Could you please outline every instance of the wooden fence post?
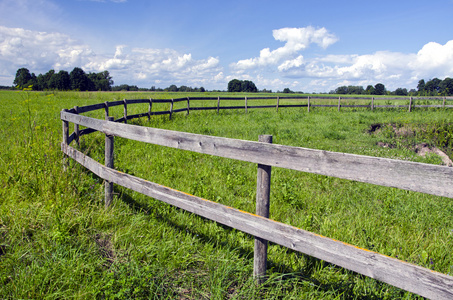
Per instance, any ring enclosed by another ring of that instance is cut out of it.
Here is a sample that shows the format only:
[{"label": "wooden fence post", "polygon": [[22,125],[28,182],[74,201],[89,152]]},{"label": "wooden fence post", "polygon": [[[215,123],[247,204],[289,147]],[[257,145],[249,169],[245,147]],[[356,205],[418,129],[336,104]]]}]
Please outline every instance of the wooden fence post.
[{"label": "wooden fence post", "polygon": [[[271,166],[258,164],[257,179],[256,208],[256,214],[269,219],[270,195],[271,171]],[[256,280],[257,284],[261,284],[265,282],[266,278],[267,252],[268,241],[261,238],[255,237],[254,262],[254,269],[253,274]],[[259,142],[268,143],[272,143],[272,135],[259,135]]]},{"label": "wooden fence post", "polygon": [[104,101],[105,113],[105,120],[106,118],[106,121],[109,116],[109,103],[107,100],[105,103]]},{"label": "wooden fence post", "polygon": [[148,116],[148,121],[150,120],[152,108],[152,98],[150,98],[149,101]]},{"label": "wooden fence post", "polygon": [[[69,135],[69,122],[67,121],[62,120],[62,132],[63,134],[62,139],[62,143],[66,146],[68,145]],[[65,155],[63,159],[63,170],[65,171],[67,170],[69,161],[66,155]],[[67,109],[63,109],[64,113],[65,112],[69,111]]]},{"label": "wooden fence post", "polygon": [[339,97],[338,100],[338,112],[340,112],[341,102],[341,97]]},{"label": "wooden fence post", "polygon": [[172,118],[173,108],[174,103],[174,99],[171,99],[171,104],[170,109],[169,120],[173,119]]},{"label": "wooden fence post", "polygon": [[409,108],[408,111],[411,112],[412,104],[412,95],[410,98]]},{"label": "wooden fence post", "polygon": [[220,101],[220,97],[218,95],[217,108],[217,114],[219,114]]},{"label": "wooden fence post", "polygon": [[372,112],[374,109],[374,97],[372,97],[371,108]]},{"label": "wooden fence post", "polygon": [[188,96],[187,98],[187,115],[189,115],[190,107],[190,100]]},{"label": "wooden fence post", "polygon": [[245,113],[247,113],[247,97],[245,97]]},{"label": "wooden fence post", "polygon": [[[114,158],[113,154],[114,150],[114,136],[112,135],[107,135],[106,133],[105,138],[105,166],[109,168],[114,168]],[[113,199],[113,183],[108,181],[105,181],[105,208],[109,207]],[[114,119],[113,117],[109,117],[108,116],[107,121],[113,121]]]},{"label": "wooden fence post", "polygon": [[127,124],[127,100],[125,99],[123,100],[124,104],[124,123]]},{"label": "wooden fence post", "polygon": [[[74,126],[75,140],[77,145],[80,145],[79,140],[79,135],[80,133],[79,126],[78,124],[74,124]],[[75,106],[74,109],[76,114],[78,114],[78,106]]]},{"label": "wooden fence post", "polygon": [[442,108],[445,108],[446,97],[444,95],[443,100]]},{"label": "wooden fence post", "polygon": [[279,102],[279,96],[277,96],[277,100],[276,111],[278,114]]},{"label": "wooden fence post", "polygon": [[307,108],[307,112],[310,112],[310,96],[308,96],[308,103]]}]

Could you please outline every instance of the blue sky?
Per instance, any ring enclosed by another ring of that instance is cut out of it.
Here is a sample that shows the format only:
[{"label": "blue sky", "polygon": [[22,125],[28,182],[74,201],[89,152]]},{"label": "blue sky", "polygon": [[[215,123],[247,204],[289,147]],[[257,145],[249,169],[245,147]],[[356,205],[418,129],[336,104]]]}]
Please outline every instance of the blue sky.
[{"label": "blue sky", "polygon": [[81,67],[87,72],[109,71],[116,84],[129,84],[141,87],[167,87],[172,84],[225,90],[229,80],[236,78],[251,80],[261,89],[282,90],[287,87],[295,91],[314,92],[327,92],[341,85],[374,85],[382,82],[390,91],[399,87],[416,88],[419,79],[453,77],[453,0],[411,1],[330,1],[326,0],[310,1],[246,1],[205,1],[81,0],[0,0],[0,85],[12,85],[17,68],[25,67],[36,74],[44,73],[51,69],[71,71],[75,67]]}]

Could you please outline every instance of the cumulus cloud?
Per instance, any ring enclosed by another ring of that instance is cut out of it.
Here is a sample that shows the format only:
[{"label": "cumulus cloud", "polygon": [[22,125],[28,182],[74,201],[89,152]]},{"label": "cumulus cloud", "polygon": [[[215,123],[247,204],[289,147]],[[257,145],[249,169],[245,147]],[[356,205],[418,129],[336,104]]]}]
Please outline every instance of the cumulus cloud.
[{"label": "cumulus cloud", "polygon": [[218,80],[223,69],[219,66],[219,58],[209,57],[205,59],[194,59],[190,53],[180,53],[171,49],[130,48],[125,45],[117,45],[113,55],[104,54],[97,54],[88,46],[60,33],[48,33],[0,26],[0,80],[2,85],[10,85],[18,68],[25,67],[36,73],[44,73],[51,69],[71,71],[75,67],[81,67],[87,72],[99,72],[108,70],[117,83],[123,83],[136,84],[131,79],[150,85],[158,81],[167,84],[177,83],[198,85],[207,83],[214,78]]},{"label": "cumulus cloud", "polygon": [[314,27],[309,26],[302,28],[284,28],[273,30],[273,36],[275,40],[285,42],[285,45],[272,51],[269,48],[261,49],[259,57],[242,60],[230,65],[235,70],[242,70],[251,69],[259,67],[264,67],[277,64],[282,61],[286,61],[281,66],[282,70],[292,64],[301,65],[302,56],[294,57],[298,52],[307,48],[311,44],[316,44],[324,49],[336,42],[338,39],[334,34],[330,33],[324,28],[315,29]]}]

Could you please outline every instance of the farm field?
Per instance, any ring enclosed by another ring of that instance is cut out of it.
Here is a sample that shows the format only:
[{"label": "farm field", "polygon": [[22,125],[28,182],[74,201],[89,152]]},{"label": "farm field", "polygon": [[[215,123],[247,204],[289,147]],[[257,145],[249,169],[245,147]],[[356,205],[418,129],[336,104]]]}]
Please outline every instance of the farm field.
[{"label": "farm field", "polygon": [[[175,299],[417,299],[417,296],[380,282],[276,245],[269,246],[268,280],[263,286],[255,286],[253,279],[253,237],[193,215],[126,189],[115,187],[114,205],[104,210],[102,181],[72,161],[64,173],[60,148],[62,132],[59,116],[61,109],[123,99],[152,98],[156,99],[189,96],[232,96],[213,93],[194,94],[168,93],[36,92],[0,91],[0,275],[0,299],[41,298],[114,299],[137,298]],[[272,169],[270,218],[323,235],[407,261],[447,274],[453,274],[453,258],[450,251],[453,245],[453,204],[451,199],[277,168]],[[280,108],[278,114],[275,109],[245,110],[196,111],[174,114],[171,121],[165,115],[128,121],[133,124],[194,133],[257,141],[260,134],[271,134],[276,144],[440,164],[442,160],[438,154],[430,153],[423,157],[415,152],[422,146],[437,147],[452,158],[453,118],[450,109],[417,109],[410,113],[405,109],[384,109],[346,108],[339,112],[334,108],[312,108],[309,114],[305,108]],[[115,166],[118,170],[189,193],[249,212],[255,211],[256,165],[232,160],[130,141],[118,138],[115,142]],[[98,132],[81,138],[81,148],[96,160],[103,162],[104,136]],[[147,112],[147,105],[130,105],[128,114]],[[122,107],[115,107],[110,113],[116,117],[122,116]],[[153,110],[167,109],[168,104],[156,104]],[[103,119],[103,111],[86,113]]]}]

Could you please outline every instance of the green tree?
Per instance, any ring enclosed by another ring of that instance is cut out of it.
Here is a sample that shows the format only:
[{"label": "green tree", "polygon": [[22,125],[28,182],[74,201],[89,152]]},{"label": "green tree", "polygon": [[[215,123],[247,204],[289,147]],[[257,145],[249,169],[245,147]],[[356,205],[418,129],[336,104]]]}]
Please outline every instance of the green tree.
[{"label": "green tree", "polygon": [[374,94],[377,95],[385,95],[386,90],[384,84],[380,83],[379,83],[374,86],[375,92]]},{"label": "green tree", "polygon": [[425,93],[425,81],[426,80],[422,79],[420,80],[419,81],[417,86],[418,94],[419,96],[423,96]]},{"label": "green tree", "polygon": [[370,85],[368,85],[365,91],[365,94],[369,95],[373,95],[375,94],[375,90],[374,86]]},{"label": "green tree", "polygon": [[90,86],[90,81],[88,77],[84,71],[80,68],[76,67],[71,71],[70,75],[71,87],[72,90],[86,91],[89,90]]},{"label": "green tree", "polygon": [[293,91],[292,91],[288,88],[284,88],[283,91],[283,93],[293,93]]},{"label": "green tree", "polygon": [[445,96],[449,96],[453,95],[453,79],[448,77],[447,77],[439,84],[440,88],[441,94]]},{"label": "green tree", "polygon": [[60,70],[57,74],[53,75],[55,76],[55,88],[62,91],[65,90],[70,90],[71,88],[71,83],[70,76],[68,72],[63,70]]},{"label": "green tree", "polygon": [[427,93],[431,96],[435,96],[438,95],[441,89],[440,84],[442,82],[441,80],[437,78],[434,78],[426,82],[425,89]]},{"label": "green tree", "polygon": [[33,83],[32,80],[32,76],[27,68],[21,68],[17,70],[15,78],[13,82],[14,85],[22,89],[27,87]]},{"label": "green tree", "polygon": [[242,85],[241,81],[237,79],[232,79],[228,84],[228,92],[241,92],[242,90]]},{"label": "green tree", "polygon": [[408,92],[406,88],[397,88],[394,93],[395,95],[402,96],[407,96],[408,94]]}]

